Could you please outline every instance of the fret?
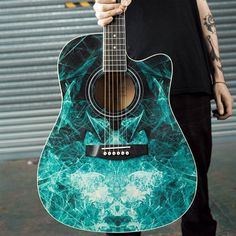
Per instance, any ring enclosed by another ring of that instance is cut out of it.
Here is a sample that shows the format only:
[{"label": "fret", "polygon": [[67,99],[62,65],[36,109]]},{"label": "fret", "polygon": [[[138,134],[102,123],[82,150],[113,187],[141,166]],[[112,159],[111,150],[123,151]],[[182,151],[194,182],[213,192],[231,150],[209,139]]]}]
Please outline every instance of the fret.
[{"label": "fret", "polygon": [[107,33],[126,33],[125,28],[124,30],[125,24],[124,26],[114,27],[112,27],[104,29],[104,32]]},{"label": "fret", "polygon": [[118,65],[126,65],[127,62],[126,61],[114,60],[116,61],[107,60],[105,61],[104,59],[104,62],[109,62],[104,64],[108,65],[106,66],[112,65],[112,66],[120,64]]},{"label": "fret", "polygon": [[[116,49],[117,47],[121,47],[122,48],[123,47],[124,48],[127,46],[124,44],[117,44],[113,43],[115,44],[110,44],[105,46],[105,49],[110,48]],[[115,46],[116,48],[114,48]]]},{"label": "fret", "polygon": [[124,67],[127,65],[125,64],[121,64],[117,63],[119,64],[104,64],[104,67],[110,68],[111,67]]},{"label": "fret", "polygon": [[110,67],[115,66],[124,66],[128,63],[124,62],[126,63],[122,63],[119,61],[115,61],[111,62],[111,60],[108,64],[106,63],[103,65],[108,67],[112,66]]},{"label": "fret", "polygon": [[[119,62],[120,64],[124,65],[128,62],[124,61],[116,60],[118,61],[113,61],[115,64],[115,62]],[[105,62],[111,62],[111,60],[102,60]],[[108,65],[109,65],[109,64],[108,63]],[[113,65],[113,64],[112,63],[112,65]]]},{"label": "fret", "polygon": [[107,30],[109,29],[105,30],[106,35],[107,34],[112,34],[110,33],[115,34],[124,34],[127,32],[124,30],[122,30],[118,28],[110,28],[112,29]]},{"label": "fret", "polygon": [[127,70],[125,68],[121,69],[116,69],[118,68],[114,69],[107,69],[103,68],[103,71],[106,72],[126,72]]},{"label": "fret", "polygon": [[104,38],[104,40],[116,41],[120,40],[118,41],[126,41],[125,37],[125,33],[124,35],[119,35],[115,36],[112,34],[108,35],[108,33]]},{"label": "fret", "polygon": [[114,43],[116,42],[104,45],[104,48],[109,48],[113,46],[113,47],[116,46],[123,47],[121,46],[126,47],[126,44],[121,43],[123,44]]},{"label": "fret", "polygon": [[105,55],[107,56],[102,57],[105,59],[103,60],[110,61],[125,61],[128,59],[126,57],[122,56],[113,56],[115,55],[111,56]]},{"label": "fret", "polygon": [[123,70],[127,67],[125,65],[119,66],[121,65],[117,66],[119,65],[116,65],[112,66],[108,66],[110,67],[104,66],[104,69],[109,70],[111,70],[116,69],[114,70],[119,70],[119,69]]},{"label": "fret", "polygon": [[[127,46],[124,44],[118,44],[116,43],[115,45],[122,45]],[[114,45],[114,44],[107,43],[106,45]]]},{"label": "fret", "polygon": [[103,68],[104,72],[125,72],[126,70],[126,68],[115,68],[109,69]]},{"label": "fret", "polygon": [[126,50],[125,48],[123,49],[114,49],[110,48],[112,49],[104,49],[104,54],[107,55],[112,55],[110,56],[115,55],[120,55],[125,54]]},{"label": "fret", "polygon": [[108,26],[109,30],[111,28],[116,28],[121,26],[124,27],[126,25],[124,24],[116,24],[114,25]]},{"label": "fret", "polygon": [[105,47],[111,45],[116,46],[117,45],[121,45],[126,46],[126,43],[124,42],[117,42],[113,41],[115,42],[110,41],[108,43],[107,41]]},{"label": "fret", "polygon": [[104,57],[107,58],[112,57],[110,58],[117,57],[119,56],[120,60],[121,58],[126,59],[126,56],[122,54],[120,54],[116,55],[118,54],[109,55],[111,54],[107,55],[109,54],[104,54]]},{"label": "fret", "polygon": [[118,41],[125,41],[126,39],[126,32],[117,32],[111,31],[113,32],[106,32],[105,36],[104,34],[104,39],[107,40],[116,41],[120,40]]},{"label": "fret", "polygon": [[[116,43],[113,44],[105,45],[104,49],[108,49],[112,48],[113,50],[113,48],[115,49],[118,48],[119,47],[124,48],[127,46],[124,44],[114,44]],[[115,48],[114,48],[115,46],[117,48]]]},{"label": "fret", "polygon": [[[118,34],[120,35],[124,34],[124,37],[126,32],[125,31],[121,31],[119,30],[117,31],[113,29],[112,31],[109,31],[109,32],[105,32],[106,33],[106,37],[108,35],[109,37],[111,37],[110,35],[112,34],[112,36],[115,34],[116,36]],[[112,37],[113,38],[113,37]],[[115,37],[114,38],[115,38]]]},{"label": "fret", "polygon": [[[108,53],[104,54],[108,57],[113,57],[111,56],[116,57],[118,58],[119,56],[119,58],[125,54],[123,53],[114,53],[112,56],[110,53],[109,51]],[[125,52],[126,52],[126,51],[125,50]]]},{"label": "fret", "polygon": [[116,56],[110,56],[112,57],[108,56],[104,56],[103,59],[104,62],[118,61],[125,62],[126,64],[127,60],[125,57],[121,56],[117,58]]},{"label": "fret", "polygon": [[107,53],[103,53],[103,56],[108,58],[111,57],[111,58],[114,57],[120,58],[124,58],[127,56],[123,55],[127,52],[125,50],[124,53],[121,51],[120,50],[118,54],[118,52],[114,53],[113,52],[113,56],[110,52],[111,51],[107,51]]},{"label": "fret", "polygon": [[110,60],[108,64],[105,63],[104,66],[108,66],[106,67],[113,66],[124,66],[128,63],[127,62],[121,63],[118,61],[114,62],[113,60],[112,64]]},{"label": "fret", "polygon": [[108,67],[121,66],[125,66],[127,64],[121,64],[117,63],[119,64],[105,64],[104,66]]},{"label": "fret", "polygon": [[125,69],[126,67],[126,65],[115,65],[111,66],[104,66],[104,69]]},{"label": "fret", "polygon": [[123,53],[126,49],[126,47],[124,47],[112,46],[108,48],[104,48],[105,53],[108,52],[114,52],[114,53],[118,52],[122,52]]},{"label": "fret", "polygon": [[112,65],[110,66],[119,65],[126,65],[127,63],[127,61],[120,61],[116,60],[118,61],[107,60],[103,60],[105,66],[107,66]]},{"label": "fret", "polygon": [[126,45],[126,40],[119,38],[121,39],[115,40],[117,39],[113,40],[115,39],[104,39],[104,43],[107,44],[121,44]]},{"label": "fret", "polygon": [[103,57],[107,59],[112,58],[110,59],[117,60],[122,60],[120,59],[126,60],[126,56],[123,54],[113,54],[115,55],[107,54],[103,54]]},{"label": "fret", "polygon": [[124,66],[122,67],[111,67],[113,68],[109,67],[110,68],[103,67],[103,70],[106,72],[111,71],[109,72],[117,71],[117,72],[122,70],[123,71],[124,71],[128,68]]},{"label": "fret", "polygon": [[114,45],[116,44],[113,45],[108,47],[107,45],[104,49],[104,50],[111,51],[122,51],[126,49],[126,47],[124,44],[122,48],[122,46]]},{"label": "fret", "polygon": [[126,38],[115,38],[113,39],[109,38],[111,39],[105,38],[105,40],[109,41],[114,40],[115,42],[116,39],[122,41]]},{"label": "fret", "polygon": [[125,40],[120,38],[121,39],[105,39],[104,41],[107,41],[105,43],[107,44],[105,45],[117,44],[126,45]]}]

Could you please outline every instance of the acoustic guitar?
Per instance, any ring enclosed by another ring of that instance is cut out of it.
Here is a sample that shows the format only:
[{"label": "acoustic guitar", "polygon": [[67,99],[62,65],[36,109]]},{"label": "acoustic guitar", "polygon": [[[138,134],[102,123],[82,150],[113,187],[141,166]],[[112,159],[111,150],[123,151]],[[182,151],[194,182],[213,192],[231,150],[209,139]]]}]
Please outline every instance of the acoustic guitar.
[{"label": "acoustic guitar", "polygon": [[170,106],[170,91],[173,72],[173,63],[168,55],[159,53],[142,60],[134,60],[127,55],[126,44],[125,13],[115,17],[112,23],[104,27],[103,34],[91,34],[75,38],[65,45],[60,54],[58,61],[58,75],[62,98],[60,113],[42,151],[38,167],[37,180],[38,191],[41,202],[49,214],[58,221],[68,226],[85,231],[122,233],[152,230],[169,224],[180,218],[190,207],[195,196],[197,184],[197,171],[191,150]]}]

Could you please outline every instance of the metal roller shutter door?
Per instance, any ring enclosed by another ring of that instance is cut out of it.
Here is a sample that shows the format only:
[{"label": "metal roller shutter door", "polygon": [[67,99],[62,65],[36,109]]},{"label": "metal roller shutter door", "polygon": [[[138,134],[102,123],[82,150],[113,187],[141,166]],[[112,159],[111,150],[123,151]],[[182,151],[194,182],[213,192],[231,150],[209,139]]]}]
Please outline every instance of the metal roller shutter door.
[{"label": "metal roller shutter door", "polygon": [[[39,157],[40,153],[59,112],[60,106],[60,92],[57,79],[56,68],[57,57],[63,45],[69,40],[76,36],[84,34],[100,32],[102,30],[97,26],[94,14],[93,9],[88,7],[71,9],[65,8],[63,0],[14,0],[8,1],[0,0],[0,160],[34,157]],[[236,2],[232,0],[225,1],[215,0],[210,2],[210,6],[217,21],[217,26],[226,78],[231,88],[234,98],[236,94],[236,69],[235,65],[236,51]],[[213,121],[213,132],[215,137],[224,137],[236,134],[236,115],[229,120],[222,122]]]}]

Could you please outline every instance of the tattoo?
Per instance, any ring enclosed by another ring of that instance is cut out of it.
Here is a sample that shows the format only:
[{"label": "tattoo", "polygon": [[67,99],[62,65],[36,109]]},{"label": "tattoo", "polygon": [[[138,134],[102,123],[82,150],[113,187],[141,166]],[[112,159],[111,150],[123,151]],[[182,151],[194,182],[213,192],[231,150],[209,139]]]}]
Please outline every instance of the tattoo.
[{"label": "tattoo", "polygon": [[204,19],[204,25],[206,26],[207,30],[211,32],[212,33],[216,33],[216,25],[215,20],[212,14],[208,14]]},{"label": "tattoo", "polygon": [[208,34],[207,39],[210,49],[210,57],[212,61],[215,61],[219,64],[217,65],[216,65],[219,70],[223,73],[223,67],[221,63],[221,58],[217,55],[213,45],[212,40],[210,34],[209,36]]},{"label": "tattoo", "polygon": [[[223,69],[220,56],[219,54],[217,37],[216,32],[216,23],[214,18],[209,9],[208,13],[206,13],[205,17],[202,18],[201,22],[204,27],[205,28],[204,33],[206,36],[206,41],[208,45],[209,49],[209,55],[215,69],[215,71],[218,70],[223,73]],[[205,0],[201,0],[204,1],[207,5],[207,1]],[[217,43],[216,44],[216,45],[213,44]]]},{"label": "tattoo", "polygon": [[219,62],[221,61],[219,56],[217,56],[217,55],[214,48],[211,40],[211,36],[209,35],[208,34],[207,38],[210,48],[210,56],[213,62],[215,60]]}]

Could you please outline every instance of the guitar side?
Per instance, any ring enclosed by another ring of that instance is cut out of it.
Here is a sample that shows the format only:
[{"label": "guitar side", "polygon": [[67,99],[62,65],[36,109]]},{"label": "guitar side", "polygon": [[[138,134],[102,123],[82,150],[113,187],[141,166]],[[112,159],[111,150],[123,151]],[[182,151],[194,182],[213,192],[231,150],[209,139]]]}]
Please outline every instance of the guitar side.
[{"label": "guitar side", "polygon": [[[69,42],[61,52],[58,63],[58,76],[61,90],[62,100],[60,113],[42,151],[38,167],[38,191],[41,202],[49,214],[58,221],[68,226],[83,230],[97,232],[111,232],[116,233],[142,231],[150,230],[164,226],[177,220],[189,209],[195,196],[197,184],[197,169],[190,148],[175,118],[170,105],[169,96],[173,70],[171,59],[166,54],[157,54],[143,60],[138,61],[128,58],[128,68],[140,81],[142,92],[137,106],[127,116],[123,117],[120,126],[123,135],[118,142],[123,145],[147,145],[148,153],[137,157],[124,160],[109,160],[86,155],[86,144],[103,145],[103,129],[109,129],[109,123],[95,111],[88,98],[87,93],[88,84],[94,74],[101,70],[102,60],[102,34],[82,36]],[[112,131],[111,136],[115,137],[118,131]]]}]

